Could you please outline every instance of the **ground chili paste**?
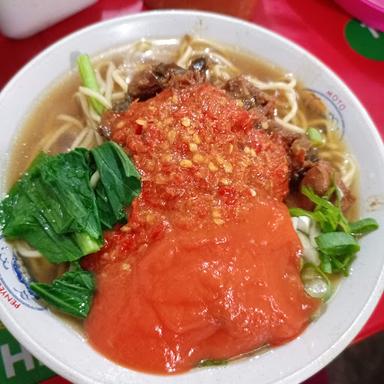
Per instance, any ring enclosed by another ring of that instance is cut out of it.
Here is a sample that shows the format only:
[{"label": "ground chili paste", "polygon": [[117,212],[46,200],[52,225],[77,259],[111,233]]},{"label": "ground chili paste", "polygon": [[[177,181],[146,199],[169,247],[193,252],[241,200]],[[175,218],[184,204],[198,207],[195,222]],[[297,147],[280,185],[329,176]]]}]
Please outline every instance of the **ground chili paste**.
[{"label": "ground chili paste", "polygon": [[142,177],[142,193],[134,202],[129,213],[129,223],[106,234],[106,245],[99,253],[87,257],[83,265],[96,272],[98,289],[90,315],[85,326],[91,344],[111,359],[125,366],[149,372],[164,373],[182,372],[195,366],[203,359],[225,359],[251,351],[265,345],[280,344],[297,336],[307,324],[318,303],[304,293],[299,273],[300,243],[292,227],[287,207],[282,202],[288,192],[289,162],[285,147],[278,136],[254,128],[256,116],[244,109],[239,101],[234,100],[222,90],[208,84],[168,89],[146,101],[133,103],[126,112],[106,115],[105,122],[111,132],[111,138],[123,146],[131,156]]}]

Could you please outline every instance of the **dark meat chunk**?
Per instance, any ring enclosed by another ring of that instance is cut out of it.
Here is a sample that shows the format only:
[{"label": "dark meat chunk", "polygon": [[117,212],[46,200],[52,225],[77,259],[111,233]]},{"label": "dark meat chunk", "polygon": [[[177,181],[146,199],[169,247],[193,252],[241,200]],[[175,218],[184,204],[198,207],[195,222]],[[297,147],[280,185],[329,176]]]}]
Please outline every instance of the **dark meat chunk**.
[{"label": "dark meat chunk", "polygon": [[161,85],[162,89],[170,87],[183,88],[193,84],[199,83],[203,83],[206,78],[205,72],[208,67],[207,60],[203,57],[198,57],[192,61],[190,67],[186,70],[173,63],[171,64],[167,64],[161,63],[154,68],[154,73]]},{"label": "dark meat chunk", "polygon": [[[342,195],[341,206],[344,212],[348,210],[355,200],[351,193],[342,181],[339,175],[329,162],[321,160],[306,171],[299,185],[299,189],[294,197],[295,203],[298,206],[307,210],[313,210],[315,205],[305,196],[300,192],[302,187],[306,186],[312,189],[318,196],[324,196],[333,185],[335,183],[337,188],[341,191]],[[333,197],[333,203],[336,199],[336,196]]]},{"label": "dark meat chunk", "polygon": [[[158,93],[163,89],[161,81],[161,77],[158,77],[156,73],[156,67],[150,67],[135,74],[129,85],[128,92],[132,99],[139,99],[143,101],[148,99],[154,96]],[[164,78],[163,74],[162,78]]]},{"label": "dark meat chunk", "polygon": [[270,132],[277,135],[282,138],[287,147],[289,148],[295,140],[300,138],[304,136],[304,133],[302,134],[294,132],[293,131],[286,128],[274,120],[270,123],[268,128]]},{"label": "dark meat chunk", "polygon": [[[305,174],[301,181],[299,191],[304,186],[311,188],[317,195],[321,196],[325,195],[332,185],[335,173],[333,168],[328,162],[320,161],[308,170]],[[313,210],[314,204],[305,196],[299,192],[298,202],[300,207],[309,210]]]},{"label": "dark meat chunk", "polygon": [[[111,136],[111,130],[109,124],[105,124],[103,119],[101,124],[98,127],[98,133],[103,137],[108,140],[110,140]],[[104,116],[104,117],[109,115],[109,112],[107,112]]]},{"label": "dark meat chunk", "polygon": [[126,111],[130,105],[132,101],[132,100],[129,94],[128,94],[123,98],[125,99],[120,100],[117,102],[113,104],[112,111],[118,113],[120,113]]},{"label": "dark meat chunk", "polygon": [[255,86],[247,80],[242,76],[238,76],[238,77],[231,79],[224,85],[224,89],[234,98],[242,101],[245,109],[250,110],[256,109],[267,118],[271,119],[274,115],[275,106],[275,102],[274,98],[270,96]]},{"label": "dark meat chunk", "polygon": [[129,85],[129,95],[134,99],[146,100],[154,96],[162,90],[161,85],[154,73],[152,69],[148,70],[144,70],[136,74],[131,81]]},{"label": "dark meat chunk", "polygon": [[312,146],[308,137],[304,134],[297,133],[285,128],[275,121],[269,123],[269,131],[273,134],[281,138],[285,145],[290,160],[291,166],[292,178],[291,176],[293,189],[297,189],[297,181],[301,180],[303,173],[317,162],[316,148]]},{"label": "dark meat chunk", "polygon": [[129,95],[134,99],[138,99],[143,101],[155,96],[156,94],[169,87],[183,88],[193,84],[205,82],[205,72],[206,64],[205,59],[201,58],[200,59],[199,63],[196,58],[192,63],[190,69],[186,70],[173,63],[169,64],[161,63],[157,65],[149,67],[139,72],[134,76],[129,85]]},{"label": "dark meat chunk", "polygon": [[206,58],[204,57],[197,57],[199,58],[195,58],[191,63],[189,69],[193,70],[197,72],[204,73],[208,68],[208,63]]},{"label": "dark meat chunk", "polygon": [[152,71],[155,77],[159,83],[162,89],[167,88],[170,84],[172,82],[186,75],[187,71],[181,67],[180,67],[174,63],[168,64],[161,63],[153,67]]},{"label": "dark meat chunk", "polygon": [[291,162],[291,167],[293,172],[298,172],[309,167],[313,165],[313,159],[314,157],[313,148],[309,140],[306,135],[300,135],[298,138],[294,139],[290,146],[289,152],[288,152]]}]

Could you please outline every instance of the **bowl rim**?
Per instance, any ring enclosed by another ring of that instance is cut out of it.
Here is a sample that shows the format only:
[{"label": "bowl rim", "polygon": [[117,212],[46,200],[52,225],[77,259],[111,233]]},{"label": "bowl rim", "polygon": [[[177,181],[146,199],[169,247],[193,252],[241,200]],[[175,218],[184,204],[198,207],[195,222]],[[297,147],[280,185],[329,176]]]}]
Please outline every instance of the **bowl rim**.
[{"label": "bowl rim", "polygon": [[[313,54],[289,39],[277,33],[257,24],[229,16],[210,12],[187,10],[155,10],[125,15],[107,20],[96,22],[71,33],[45,48],[21,68],[17,72],[6,84],[0,92],[0,105],[23,74],[68,41],[75,39],[79,36],[90,33],[94,30],[135,20],[145,19],[155,16],[190,16],[208,19],[215,19],[223,23],[230,22],[260,31],[305,55],[318,64],[321,69],[330,78],[336,82],[338,87],[342,88],[359,108],[364,120],[369,122],[371,134],[382,159],[384,159],[384,145],[377,128],[365,108],[354,93],[335,72]],[[345,349],[362,328],[374,310],[384,290],[384,269],[383,267],[368,300],[362,308],[360,313],[332,347],[303,367],[276,381],[276,383],[297,383],[306,379],[324,367]],[[8,310],[4,310],[0,305],[1,320],[9,331],[37,358],[42,361],[56,373],[75,382],[93,384],[97,382],[72,368],[68,371],[68,366],[52,356],[30,336],[25,329],[18,327],[17,323],[13,322]]]}]

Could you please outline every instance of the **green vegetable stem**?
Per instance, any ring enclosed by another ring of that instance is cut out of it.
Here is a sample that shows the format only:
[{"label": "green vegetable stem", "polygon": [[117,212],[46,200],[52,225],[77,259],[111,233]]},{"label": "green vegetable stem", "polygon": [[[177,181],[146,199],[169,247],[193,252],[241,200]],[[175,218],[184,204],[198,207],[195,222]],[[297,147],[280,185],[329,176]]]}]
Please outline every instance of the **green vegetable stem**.
[{"label": "green vegetable stem", "polygon": [[356,222],[351,223],[350,226],[351,233],[356,236],[363,235],[369,233],[378,229],[378,224],[375,219],[370,218],[366,218],[360,220]]},{"label": "green vegetable stem", "polygon": [[[93,91],[100,93],[100,89],[99,88],[94,70],[89,56],[85,54],[80,54],[77,59],[77,63],[79,72],[83,85]],[[96,99],[90,96],[90,102],[93,108],[97,114],[101,115],[104,111],[104,106]]]},{"label": "green vegetable stem", "polygon": [[331,293],[331,284],[327,276],[315,265],[311,263],[307,263],[302,266],[301,272],[301,278],[304,286],[304,290],[311,296],[326,301],[330,297]]},{"label": "green vegetable stem", "polygon": [[222,359],[206,359],[200,361],[197,366],[200,367],[221,366],[226,365],[228,364],[228,360]]}]

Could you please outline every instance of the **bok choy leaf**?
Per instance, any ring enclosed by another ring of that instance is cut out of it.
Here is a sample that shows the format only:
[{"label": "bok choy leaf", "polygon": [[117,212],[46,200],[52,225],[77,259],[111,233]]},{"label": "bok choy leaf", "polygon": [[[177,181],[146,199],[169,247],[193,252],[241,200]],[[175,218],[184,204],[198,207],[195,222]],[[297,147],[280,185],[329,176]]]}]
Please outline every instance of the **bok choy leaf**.
[{"label": "bok choy leaf", "polygon": [[[115,143],[107,142],[89,151],[85,149],[76,149],[67,153],[51,156],[40,154],[27,171],[12,188],[7,196],[0,204],[0,227],[6,240],[24,240],[36,249],[52,263],[58,263],[76,260],[87,254],[95,252],[100,249],[103,243],[102,228],[110,228],[118,222],[126,220],[125,209],[140,192],[140,176],[124,150]],[[92,175],[96,170],[100,173],[100,179],[93,189],[90,182]]]},{"label": "bok choy leaf", "polygon": [[[96,200],[101,221],[103,228],[110,228],[116,223],[125,220],[125,214],[124,207],[130,205],[133,199],[139,195],[141,187],[140,182],[140,175],[134,166],[131,161],[127,161],[127,156],[121,147],[111,141],[108,146],[103,146],[92,149],[92,154],[95,161],[96,167],[100,175],[100,180],[95,188]],[[127,180],[123,184],[121,180]]]},{"label": "bok choy leaf", "polygon": [[73,263],[70,270],[62,275],[62,276],[54,280],[52,284],[33,282],[30,284],[30,288],[41,298],[54,307],[63,312],[82,319],[86,318],[90,310],[95,287],[95,280],[92,273],[82,269],[78,263]]}]

